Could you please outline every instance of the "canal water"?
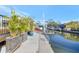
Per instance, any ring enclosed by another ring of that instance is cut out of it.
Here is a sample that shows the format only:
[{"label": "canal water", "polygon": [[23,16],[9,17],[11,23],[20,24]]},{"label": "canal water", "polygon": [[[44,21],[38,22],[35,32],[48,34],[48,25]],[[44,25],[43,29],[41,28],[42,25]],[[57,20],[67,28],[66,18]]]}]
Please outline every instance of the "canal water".
[{"label": "canal water", "polygon": [[49,34],[45,36],[48,38],[49,42],[51,45],[51,46],[55,53],[79,53],[79,35],[78,34],[74,34],[62,32],[56,32],[53,34]]}]

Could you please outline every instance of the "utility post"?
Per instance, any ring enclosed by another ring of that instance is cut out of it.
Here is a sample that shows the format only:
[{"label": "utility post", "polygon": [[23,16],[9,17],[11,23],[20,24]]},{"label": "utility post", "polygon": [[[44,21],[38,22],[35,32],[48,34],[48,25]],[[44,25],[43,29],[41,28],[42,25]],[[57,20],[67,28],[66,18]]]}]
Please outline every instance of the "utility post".
[{"label": "utility post", "polygon": [[42,18],[43,30],[44,34],[46,31],[46,25],[45,14],[43,12],[42,17]]}]

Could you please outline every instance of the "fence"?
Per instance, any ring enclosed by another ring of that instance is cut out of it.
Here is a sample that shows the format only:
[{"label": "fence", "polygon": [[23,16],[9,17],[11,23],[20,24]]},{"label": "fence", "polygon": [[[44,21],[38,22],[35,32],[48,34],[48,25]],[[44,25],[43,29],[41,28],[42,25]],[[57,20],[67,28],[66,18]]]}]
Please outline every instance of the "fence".
[{"label": "fence", "polygon": [[15,51],[21,44],[23,42],[27,39],[27,33],[24,33],[22,34],[12,38],[6,38],[6,51],[7,53],[11,53]]}]

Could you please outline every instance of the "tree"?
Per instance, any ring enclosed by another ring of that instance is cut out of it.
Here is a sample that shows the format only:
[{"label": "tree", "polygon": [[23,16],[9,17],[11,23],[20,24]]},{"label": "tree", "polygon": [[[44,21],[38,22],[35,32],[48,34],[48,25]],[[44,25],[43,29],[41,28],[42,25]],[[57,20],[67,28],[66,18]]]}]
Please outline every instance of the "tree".
[{"label": "tree", "polygon": [[50,21],[50,23],[49,21],[47,25],[50,26],[56,27],[60,24],[54,21]]},{"label": "tree", "polygon": [[22,33],[21,32],[20,20],[19,17],[21,16],[16,15],[14,10],[12,10],[11,13],[11,17],[9,19],[8,23],[8,27],[12,36],[16,36],[18,33]]},{"label": "tree", "polygon": [[79,30],[79,22],[77,21],[72,21],[68,23],[66,23],[66,28],[71,28],[71,30]]},{"label": "tree", "polygon": [[12,36],[15,36],[22,33],[26,31],[33,31],[34,27],[34,23],[32,18],[31,17],[27,17],[27,16],[22,17],[18,15],[17,16],[13,10],[11,13],[11,15],[10,19],[8,23],[8,28],[11,30],[9,31],[15,35]]}]

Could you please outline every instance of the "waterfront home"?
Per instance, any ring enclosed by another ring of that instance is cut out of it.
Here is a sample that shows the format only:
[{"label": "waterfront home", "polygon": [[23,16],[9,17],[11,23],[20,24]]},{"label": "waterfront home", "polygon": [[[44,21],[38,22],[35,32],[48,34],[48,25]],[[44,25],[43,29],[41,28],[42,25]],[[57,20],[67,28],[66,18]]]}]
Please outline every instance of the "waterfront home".
[{"label": "waterfront home", "polygon": [[71,31],[71,28],[66,28],[63,30]]}]

